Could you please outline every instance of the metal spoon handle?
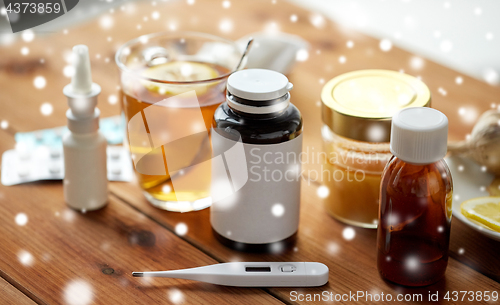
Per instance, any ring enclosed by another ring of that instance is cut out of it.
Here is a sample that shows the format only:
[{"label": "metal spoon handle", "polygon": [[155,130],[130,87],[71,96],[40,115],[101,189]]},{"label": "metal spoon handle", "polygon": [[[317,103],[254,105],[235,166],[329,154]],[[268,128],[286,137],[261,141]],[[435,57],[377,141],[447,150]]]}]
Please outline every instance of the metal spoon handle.
[{"label": "metal spoon handle", "polygon": [[239,62],[234,71],[237,71],[241,69],[245,58],[246,58],[250,50],[251,46],[253,43],[254,39],[251,37],[250,37],[245,49]]}]

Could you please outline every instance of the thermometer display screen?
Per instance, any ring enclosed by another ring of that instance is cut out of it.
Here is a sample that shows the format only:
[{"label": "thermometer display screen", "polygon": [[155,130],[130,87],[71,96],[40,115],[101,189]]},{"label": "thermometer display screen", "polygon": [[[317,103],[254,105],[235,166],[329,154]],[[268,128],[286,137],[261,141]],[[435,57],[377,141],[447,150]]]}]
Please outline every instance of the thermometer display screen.
[{"label": "thermometer display screen", "polygon": [[255,266],[253,267],[245,267],[245,271],[248,272],[271,272],[271,268],[268,266]]}]

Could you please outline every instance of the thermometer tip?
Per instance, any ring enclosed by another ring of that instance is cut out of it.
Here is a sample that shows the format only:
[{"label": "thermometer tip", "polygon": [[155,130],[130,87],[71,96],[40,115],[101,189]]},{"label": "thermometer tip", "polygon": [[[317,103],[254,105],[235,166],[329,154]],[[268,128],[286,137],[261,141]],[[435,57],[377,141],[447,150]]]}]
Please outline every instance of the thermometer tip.
[{"label": "thermometer tip", "polygon": [[132,276],[135,277],[143,277],[144,275],[144,273],[142,272],[132,272]]}]

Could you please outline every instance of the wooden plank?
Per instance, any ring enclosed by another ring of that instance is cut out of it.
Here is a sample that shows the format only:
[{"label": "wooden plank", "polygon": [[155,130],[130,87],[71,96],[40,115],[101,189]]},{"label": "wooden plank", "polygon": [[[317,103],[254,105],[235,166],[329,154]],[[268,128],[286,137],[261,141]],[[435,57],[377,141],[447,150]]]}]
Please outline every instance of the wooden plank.
[{"label": "wooden plank", "polygon": [[32,305],[36,304],[35,302],[2,278],[0,278],[0,292],[1,290],[0,299],[1,304],[10,305]]},{"label": "wooden plank", "polygon": [[[81,304],[162,304],[166,302],[193,304],[257,304],[262,303],[283,304],[259,288],[243,290],[200,283],[166,279],[132,278],[131,271],[177,269],[212,264],[216,261],[112,195],[108,206],[101,210],[84,214],[69,209],[64,202],[61,183],[51,181],[8,187],[0,186],[0,233],[2,240],[0,251],[0,275],[10,282],[17,283],[24,293],[40,304],[72,304],[76,298],[90,302]],[[13,136],[4,131],[0,131],[0,152],[13,146]],[[27,216],[27,223],[17,222],[15,218],[22,213]]]},{"label": "wooden plank", "polygon": [[[185,223],[188,227],[188,232],[184,238],[221,261],[319,261],[328,265],[330,269],[330,280],[326,287],[302,289],[301,291],[309,293],[320,293],[324,290],[333,291],[337,293],[349,293],[349,291],[374,291],[397,294],[401,287],[391,285],[385,282],[379,277],[376,265],[376,234],[375,230],[355,229],[356,235],[353,240],[347,241],[342,237],[342,233],[346,226],[336,221],[326,214],[322,209],[323,199],[316,197],[316,185],[307,186],[304,182],[302,186],[302,202],[300,226],[296,248],[281,254],[250,254],[233,251],[223,246],[213,237],[208,219],[210,214],[208,210],[180,214],[171,212],[161,211],[153,207],[145,200],[137,187],[129,187],[125,188],[118,185],[112,187],[113,192],[122,196],[135,207],[165,225],[173,228],[180,223]],[[422,292],[433,291],[439,291],[441,295],[450,290],[496,290],[500,290],[500,284],[475,271],[454,259],[450,260],[445,280],[421,290],[415,289],[404,291]],[[495,262],[499,259],[494,257],[497,245],[492,248],[487,249],[492,243],[478,245]],[[289,299],[292,289],[281,288],[270,290],[284,299]],[[496,263],[494,263],[480,261],[481,270]],[[456,225],[464,227],[459,221],[453,220],[452,231]],[[470,257],[471,253],[467,251],[460,256]],[[469,240],[464,240],[464,244],[469,244]],[[484,252],[481,258],[485,257]]]}]

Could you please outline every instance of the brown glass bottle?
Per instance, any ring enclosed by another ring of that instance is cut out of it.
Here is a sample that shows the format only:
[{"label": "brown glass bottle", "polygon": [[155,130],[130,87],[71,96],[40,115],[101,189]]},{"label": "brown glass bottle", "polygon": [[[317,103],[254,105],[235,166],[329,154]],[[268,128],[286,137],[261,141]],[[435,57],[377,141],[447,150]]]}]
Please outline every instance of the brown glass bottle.
[{"label": "brown glass bottle", "polygon": [[451,217],[452,191],[452,183],[450,171],[444,160],[425,165],[417,165],[408,163],[394,156],[387,165],[382,178],[381,186],[378,234],[378,269],[382,277],[398,284],[409,286],[423,286],[431,284],[441,279],[447,267]]}]

